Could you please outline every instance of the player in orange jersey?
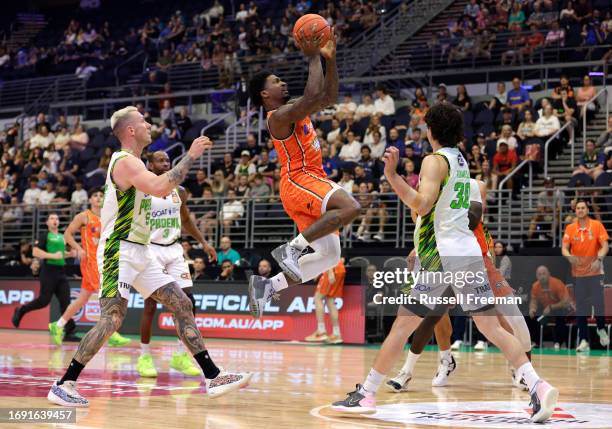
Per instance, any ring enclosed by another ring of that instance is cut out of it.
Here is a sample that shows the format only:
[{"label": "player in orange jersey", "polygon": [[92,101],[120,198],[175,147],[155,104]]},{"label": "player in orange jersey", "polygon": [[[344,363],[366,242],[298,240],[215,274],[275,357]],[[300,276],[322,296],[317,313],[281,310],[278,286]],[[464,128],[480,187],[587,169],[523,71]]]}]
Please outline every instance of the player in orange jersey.
[{"label": "player in orange jersey", "polygon": [[[450,343],[452,332],[452,328],[448,314],[441,311],[436,315],[427,315],[414,333],[412,343],[404,364],[396,376],[387,381],[386,386],[390,391],[397,393],[407,391],[408,384],[412,377],[415,365],[426,344],[434,333],[440,350],[440,362],[437,372],[432,381],[432,386],[437,387],[446,386],[448,382],[448,376],[456,369],[456,362],[450,351]],[[469,219],[469,227],[473,232],[480,246],[492,291],[495,297],[506,297],[513,296],[514,292],[506,280],[495,267],[493,261],[493,241],[482,221],[486,200],[486,185],[482,182],[470,178],[471,189]],[[531,339],[527,325],[524,318],[516,304],[496,304],[495,308],[501,325],[518,339],[529,360],[531,360]],[[527,390],[525,380],[517,379],[514,368],[512,374],[513,386]],[[409,269],[413,269],[415,253],[413,249],[408,259]]]},{"label": "player in orange jersey", "polygon": [[[57,321],[49,324],[49,329],[52,340],[57,345],[61,344],[64,338],[64,326],[89,300],[92,294],[98,292],[99,286],[99,277],[96,253],[101,230],[100,212],[103,196],[103,192],[99,189],[91,189],[89,193],[90,208],[76,215],[64,233],[65,243],[77,251],[77,256],[80,260],[80,265],[82,280],[80,293],[77,299],[72,302]],[[123,346],[131,341],[116,332],[109,338],[108,345],[113,346]],[[75,240],[74,234],[80,230],[81,245]]]},{"label": "player in orange jersey", "polygon": [[[261,316],[265,306],[275,293],[289,286],[305,282],[336,266],[340,259],[341,248],[337,231],[343,226],[352,222],[360,213],[360,204],[335,183],[327,178],[322,166],[321,147],[309,116],[325,107],[336,103],[338,92],[338,79],[336,67],[336,38],[332,30],[332,36],[323,48],[319,47],[320,38],[312,37],[308,38],[301,34],[300,47],[308,59],[309,74],[303,96],[290,101],[287,85],[279,77],[267,72],[258,73],[251,81],[249,89],[252,102],[257,106],[263,106],[267,112],[267,127],[277,152],[281,168],[280,197],[286,212],[295,222],[300,233],[297,237],[273,250],[272,255],[284,271],[269,279],[252,275],[249,280],[249,293],[252,314],[256,317]],[[315,252],[301,256],[307,247],[311,247]],[[326,61],[326,73],[323,72],[320,56]]]},{"label": "player in orange jersey", "polygon": [[[312,334],[305,338],[305,342],[325,342],[329,344],[340,344],[343,342],[340,330],[338,309],[335,302],[336,298],[342,298],[346,273],[346,269],[344,265],[344,258],[341,258],[337,266],[327,271],[320,276],[314,297],[316,318],[317,320],[317,330]],[[326,303],[332,324],[332,334],[328,336],[327,333],[324,320],[325,316],[325,307]]]}]

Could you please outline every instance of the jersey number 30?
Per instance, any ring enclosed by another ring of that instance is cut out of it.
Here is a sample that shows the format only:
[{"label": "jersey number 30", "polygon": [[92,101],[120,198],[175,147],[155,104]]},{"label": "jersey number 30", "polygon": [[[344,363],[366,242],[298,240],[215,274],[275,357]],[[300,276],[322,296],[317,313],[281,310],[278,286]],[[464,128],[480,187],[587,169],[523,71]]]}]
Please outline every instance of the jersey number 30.
[{"label": "jersey number 30", "polygon": [[454,188],[455,193],[456,191],[456,198],[450,204],[451,209],[461,209],[459,208],[469,209],[470,203],[470,182],[456,182]]}]

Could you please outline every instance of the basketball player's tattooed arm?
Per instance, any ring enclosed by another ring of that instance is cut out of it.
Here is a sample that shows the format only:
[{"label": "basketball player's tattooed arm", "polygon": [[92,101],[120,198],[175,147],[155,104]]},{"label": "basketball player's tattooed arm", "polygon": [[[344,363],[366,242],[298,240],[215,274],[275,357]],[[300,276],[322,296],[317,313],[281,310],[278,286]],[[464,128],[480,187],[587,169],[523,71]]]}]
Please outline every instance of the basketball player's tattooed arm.
[{"label": "basketball player's tattooed arm", "polygon": [[399,151],[396,147],[391,147],[386,150],[383,159],[385,163],[384,174],[392,188],[405,205],[414,210],[418,215],[425,216],[431,211],[439,194],[441,184],[448,171],[446,163],[441,157],[432,155],[425,157],[422,164],[419,186],[419,190],[417,191],[407,184],[403,178],[397,172],[397,167],[399,160]]},{"label": "basketball player's tattooed arm", "polygon": [[117,297],[107,298],[100,298],[101,311],[99,320],[96,324],[83,338],[79,344],[78,349],[74,357],[75,360],[84,365],[86,365],[106,342],[111,335],[121,326],[127,312],[128,301],[117,294]]},{"label": "basketball player's tattooed arm", "polygon": [[175,167],[166,173],[159,176],[149,171],[141,160],[135,157],[131,156],[120,159],[116,161],[112,174],[112,179],[121,191],[126,191],[133,186],[141,192],[162,198],[168,195],[179,184],[185,179],[193,162],[197,159],[208,149],[212,147],[212,142],[207,136],[200,136],[194,140],[188,152]]},{"label": "basketball player's tattooed arm", "polygon": [[215,249],[206,242],[200,231],[194,223],[189,209],[186,203],[188,196],[186,191],[181,185],[178,188],[179,195],[181,199],[181,206],[180,210],[181,222],[183,228],[189,235],[197,240],[202,246],[203,250],[208,256],[209,262],[217,261],[217,255]]},{"label": "basketball player's tattooed arm", "polygon": [[192,354],[196,354],[204,350],[204,343],[201,335],[196,325],[192,311],[192,302],[176,283],[172,282],[154,291],[151,297],[168,308],[172,312],[177,333],[179,337]]},{"label": "basketball player's tattooed arm", "polygon": [[64,232],[64,237],[65,243],[77,251],[77,256],[80,260],[84,260],[87,256],[85,251],[75,239],[74,234],[78,232],[82,226],[87,225],[87,216],[86,212],[81,212],[75,216]]}]

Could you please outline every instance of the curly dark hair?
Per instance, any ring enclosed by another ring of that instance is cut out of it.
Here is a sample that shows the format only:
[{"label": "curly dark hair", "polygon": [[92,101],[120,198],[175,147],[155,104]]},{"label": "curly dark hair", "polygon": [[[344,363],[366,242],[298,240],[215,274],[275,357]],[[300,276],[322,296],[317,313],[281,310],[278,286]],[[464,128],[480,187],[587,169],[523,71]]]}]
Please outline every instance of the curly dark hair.
[{"label": "curly dark hair", "polygon": [[265,89],[266,80],[272,73],[264,70],[260,72],[253,76],[249,83],[249,93],[252,103],[257,107],[263,106],[263,100],[261,96],[261,92]]},{"label": "curly dark hair", "polygon": [[424,118],[427,125],[431,131],[432,136],[442,147],[455,147],[463,138],[463,119],[462,114],[458,108],[448,103],[437,103],[430,108]]}]

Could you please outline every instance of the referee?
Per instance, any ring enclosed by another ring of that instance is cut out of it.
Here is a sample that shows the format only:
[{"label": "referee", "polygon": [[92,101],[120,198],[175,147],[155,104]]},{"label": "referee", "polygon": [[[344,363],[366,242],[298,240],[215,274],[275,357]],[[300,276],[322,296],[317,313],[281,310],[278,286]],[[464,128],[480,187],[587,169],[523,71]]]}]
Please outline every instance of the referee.
[{"label": "referee", "polygon": [[[20,322],[23,316],[29,312],[43,308],[49,305],[53,295],[57,296],[60,306],[60,312],[63,313],[70,303],[70,290],[68,280],[65,271],[65,257],[74,257],[74,251],[66,252],[63,234],[59,233],[59,216],[55,213],[50,213],[46,222],[48,230],[40,234],[33,248],[33,256],[41,260],[40,281],[40,294],[36,299],[23,306],[16,308],[13,315],[12,322],[15,327],[19,327]],[[72,319],[67,327],[67,332],[74,330],[74,323]]]},{"label": "referee", "polygon": [[572,274],[575,278],[574,290],[576,302],[576,317],[580,340],[576,352],[586,352],[590,350],[587,320],[590,316],[593,306],[597,327],[597,332],[602,346],[606,347],[609,343],[609,337],[605,329],[603,277],[603,261],[608,252],[608,234],[602,223],[589,217],[589,208],[585,200],[579,200],[575,207],[576,221],[566,226],[562,246],[562,255],[567,258],[572,266]]}]

